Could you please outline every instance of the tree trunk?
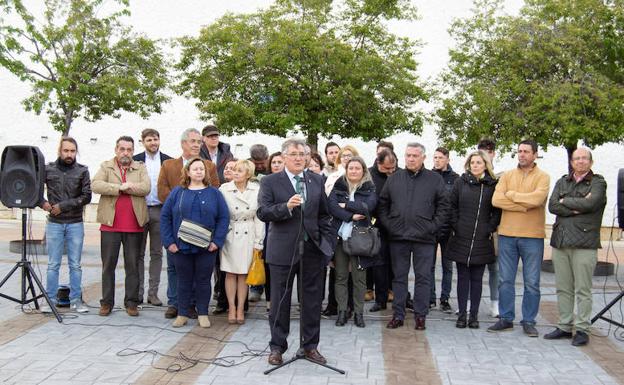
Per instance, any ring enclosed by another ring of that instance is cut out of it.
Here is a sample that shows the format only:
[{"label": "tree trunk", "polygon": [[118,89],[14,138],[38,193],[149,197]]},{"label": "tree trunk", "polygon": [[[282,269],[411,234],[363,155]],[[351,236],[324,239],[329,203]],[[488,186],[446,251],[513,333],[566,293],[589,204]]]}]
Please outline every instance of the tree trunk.
[{"label": "tree trunk", "polygon": [[572,174],[573,171],[571,166],[572,156],[577,147],[576,143],[572,145],[567,145],[565,146],[567,151],[568,157],[568,174]]},{"label": "tree trunk", "polygon": [[308,132],[306,140],[312,151],[313,152],[318,152],[318,134],[315,132]]},{"label": "tree trunk", "polygon": [[62,134],[62,136],[68,136],[70,131],[73,120],[73,111],[70,111],[65,113],[64,127]]}]

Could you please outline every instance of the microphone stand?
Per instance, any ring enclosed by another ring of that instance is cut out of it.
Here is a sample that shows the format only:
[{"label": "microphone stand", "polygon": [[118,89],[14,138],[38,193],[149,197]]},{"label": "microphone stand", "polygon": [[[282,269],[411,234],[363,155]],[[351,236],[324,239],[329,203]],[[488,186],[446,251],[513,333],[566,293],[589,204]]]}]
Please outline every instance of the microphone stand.
[{"label": "microphone stand", "polygon": [[[299,227],[299,239],[297,247],[299,258],[299,276],[297,280],[298,290],[300,294],[300,306],[302,310],[299,315],[299,338],[300,346],[293,357],[279,365],[265,371],[264,374],[267,375],[272,372],[288,365],[298,360],[304,360],[328,368],[341,374],[345,374],[345,371],[332,366],[309,359],[305,355],[305,351],[302,344],[304,340],[303,329],[302,314],[304,307],[303,277],[304,272],[303,263],[303,257],[305,244],[304,235],[305,229],[303,225],[304,207],[303,209],[303,204],[299,206],[301,210],[301,219]],[[302,179],[299,183],[305,183]],[[300,188],[301,193],[303,194],[303,189]]]}]

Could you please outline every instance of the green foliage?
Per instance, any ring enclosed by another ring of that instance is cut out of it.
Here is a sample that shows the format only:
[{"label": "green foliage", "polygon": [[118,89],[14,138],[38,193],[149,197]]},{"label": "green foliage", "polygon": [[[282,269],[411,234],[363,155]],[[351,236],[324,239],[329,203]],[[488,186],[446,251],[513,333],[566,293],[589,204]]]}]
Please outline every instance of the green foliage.
[{"label": "green foliage", "polygon": [[450,30],[458,45],[450,51],[450,65],[441,76],[439,86],[440,104],[434,116],[439,126],[438,135],[445,144],[459,152],[474,146],[481,137],[494,137],[503,150],[508,150],[521,139],[531,137],[546,149],[547,145],[564,146],[569,149],[576,147],[579,140],[590,146],[624,140],[624,54],[624,9],[622,0],[582,0],[572,1],[556,0],[528,0],[518,16],[504,16],[500,14],[501,0],[480,0],[475,3],[474,14],[466,19],[456,21]]},{"label": "green foliage", "polygon": [[67,135],[75,118],[82,117],[88,121],[96,121],[105,116],[119,117],[120,111],[134,112],[144,117],[161,112],[161,105],[169,99],[164,93],[168,85],[165,60],[156,42],[132,33],[130,29],[121,23],[121,19],[129,14],[127,0],[117,0],[122,9],[104,17],[97,16],[102,10],[103,0],[46,0],[43,19],[38,21],[20,0],[0,0],[0,8],[4,8],[6,14],[19,21],[17,25],[1,22],[0,27],[0,65],[32,86],[32,95],[23,101],[26,110],[39,114],[45,109],[53,128]]},{"label": "green foliage", "polygon": [[221,129],[228,133],[255,131],[282,136],[293,130],[303,132],[314,147],[319,136],[330,137],[335,134],[345,137],[360,137],[367,141],[383,138],[398,130],[420,133],[422,126],[422,114],[414,110],[413,105],[427,97],[417,78],[414,56],[417,43],[388,33],[387,21],[412,18],[416,13],[407,0],[347,0],[338,10],[330,0],[280,0],[271,8],[251,14],[235,15],[229,14],[202,29],[198,37],[185,37],[179,40],[183,54],[176,68],[182,72],[176,90],[181,94],[195,99],[202,118],[217,120]]}]

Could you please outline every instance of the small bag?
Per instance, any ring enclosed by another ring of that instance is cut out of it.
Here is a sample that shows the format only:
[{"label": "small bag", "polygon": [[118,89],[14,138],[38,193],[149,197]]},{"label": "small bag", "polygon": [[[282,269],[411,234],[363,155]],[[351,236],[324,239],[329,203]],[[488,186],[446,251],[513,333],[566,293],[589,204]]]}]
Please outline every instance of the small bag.
[{"label": "small bag", "polygon": [[[199,247],[203,249],[207,249],[212,241],[212,230],[201,224],[187,219],[182,219],[177,235],[179,239],[189,244]],[[181,207],[184,195],[184,191],[183,189],[179,202],[178,209],[181,217],[182,216]]]},{"label": "small bag", "polygon": [[192,245],[199,247],[203,249],[207,249],[210,244],[212,240],[212,231],[206,227],[200,224],[187,219],[183,219],[180,225],[177,236],[181,240]]},{"label": "small bag", "polygon": [[247,285],[254,286],[262,285],[266,283],[266,276],[264,264],[264,260],[262,257],[262,250],[254,249],[252,261],[247,275],[246,281]]}]

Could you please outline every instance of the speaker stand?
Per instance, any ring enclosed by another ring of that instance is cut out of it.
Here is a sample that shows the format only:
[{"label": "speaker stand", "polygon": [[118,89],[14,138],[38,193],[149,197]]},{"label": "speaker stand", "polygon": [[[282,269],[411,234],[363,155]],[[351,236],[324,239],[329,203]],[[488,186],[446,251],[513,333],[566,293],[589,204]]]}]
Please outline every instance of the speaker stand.
[{"label": "speaker stand", "polygon": [[595,323],[598,319],[601,319],[609,323],[617,326],[621,328],[624,328],[624,324],[621,323],[603,316],[603,314],[607,312],[613,306],[624,297],[624,291],[623,291],[616,297],[607,305],[595,316],[591,319],[591,324]]},{"label": "speaker stand", "polygon": [[[35,272],[30,261],[26,260],[27,250],[27,244],[26,240],[27,230],[27,209],[23,208],[22,211],[22,253],[21,258],[3,279],[0,283],[0,288],[4,285],[15,272],[21,269],[21,297],[17,298],[0,293],[0,297],[10,300],[23,305],[34,302],[36,310],[40,310],[38,299],[43,297],[50,307],[58,322],[62,324],[62,319],[57,310],[44,289],[42,284]],[[41,292],[38,296],[35,291],[35,287],[33,281]],[[31,296],[29,299],[29,292]]]}]

